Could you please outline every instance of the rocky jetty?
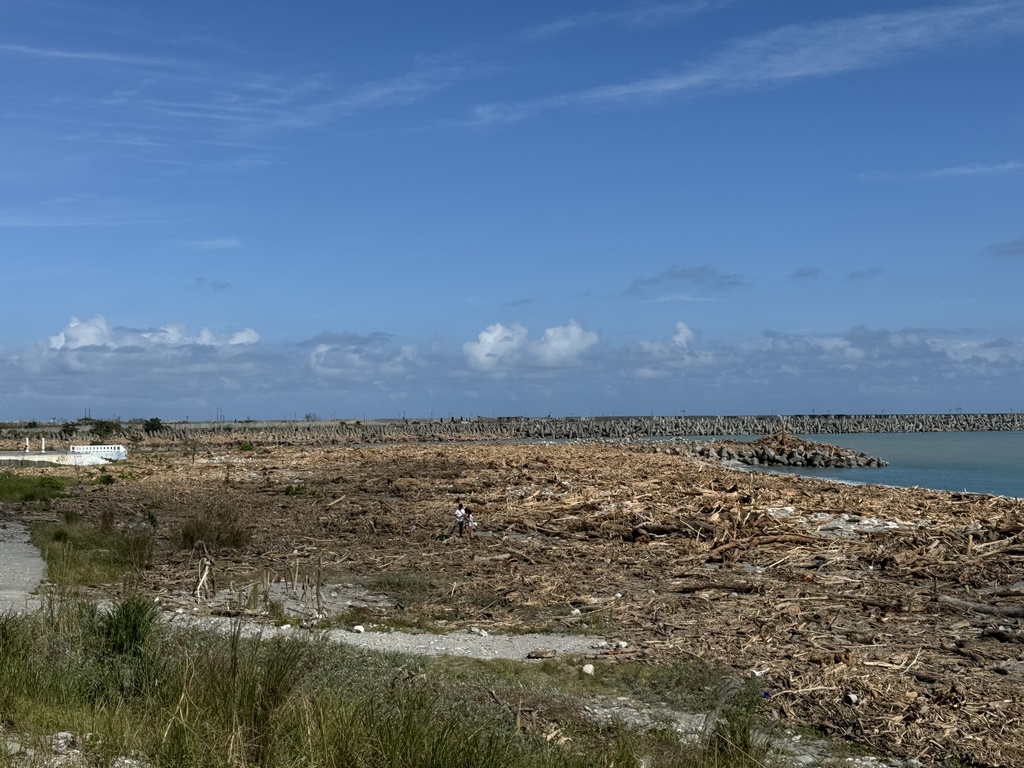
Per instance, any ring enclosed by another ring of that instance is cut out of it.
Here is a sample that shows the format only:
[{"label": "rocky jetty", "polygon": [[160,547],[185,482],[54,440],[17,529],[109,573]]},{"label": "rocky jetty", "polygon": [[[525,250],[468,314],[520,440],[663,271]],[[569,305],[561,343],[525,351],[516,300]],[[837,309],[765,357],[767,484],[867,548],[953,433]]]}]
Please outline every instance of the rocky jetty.
[{"label": "rocky jetty", "polygon": [[[772,435],[783,427],[789,434],[816,435],[830,434],[998,431],[1024,431],[1024,412],[981,414],[844,414],[709,416],[705,415],[643,416],[498,417],[352,420],[310,418],[302,421],[159,422],[156,426],[151,421],[97,422],[88,419],[73,423],[0,423],[0,448],[18,450],[27,438],[34,441],[44,439],[55,449],[82,442],[117,441],[137,450],[176,443],[188,446],[217,444],[225,442],[261,444],[269,443],[282,447],[301,445],[321,447],[346,444],[389,444],[409,442],[532,441],[563,440],[641,440],[647,438],[719,437],[745,435]],[[105,429],[98,435],[98,425]]]},{"label": "rocky jetty", "polygon": [[778,466],[828,468],[881,467],[888,465],[886,461],[863,453],[825,443],[813,442],[796,437],[784,430],[750,442],[726,440],[694,445],[693,450],[697,455],[717,458],[723,461],[733,461],[752,466]]}]

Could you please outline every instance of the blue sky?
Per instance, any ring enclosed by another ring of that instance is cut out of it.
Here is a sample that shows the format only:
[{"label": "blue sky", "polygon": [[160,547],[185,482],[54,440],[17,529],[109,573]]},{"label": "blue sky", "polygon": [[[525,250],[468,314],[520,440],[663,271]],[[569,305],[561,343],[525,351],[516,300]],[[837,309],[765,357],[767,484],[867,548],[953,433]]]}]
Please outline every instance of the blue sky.
[{"label": "blue sky", "polygon": [[1005,411],[1024,409],[1024,310],[1024,2],[872,2],[725,0],[478,3],[194,2],[0,0],[0,256],[4,269],[0,343],[0,420],[159,417],[166,419],[436,416]]}]

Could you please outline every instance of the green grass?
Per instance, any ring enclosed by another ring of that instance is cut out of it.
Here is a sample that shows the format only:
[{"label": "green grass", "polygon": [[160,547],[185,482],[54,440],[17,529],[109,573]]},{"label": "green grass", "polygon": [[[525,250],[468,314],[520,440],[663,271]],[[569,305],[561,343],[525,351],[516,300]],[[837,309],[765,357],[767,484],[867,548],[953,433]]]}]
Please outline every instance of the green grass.
[{"label": "green grass", "polygon": [[96,586],[121,582],[125,576],[136,573],[149,565],[153,553],[154,539],[152,529],[145,527],[123,530],[98,528],[72,517],[63,524],[52,523],[40,525],[32,530],[32,539],[46,561],[48,578],[51,583],[69,586]]},{"label": "green grass", "polygon": [[26,476],[8,472],[0,472],[0,502],[15,503],[39,503],[46,506],[54,499],[62,495],[65,489],[65,482],[60,478],[49,476]]},{"label": "green grass", "polygon": [[[744,756],[714,737],[699,745],[683,745],[670,730],[637,731],[592,723],[583,714],[577,698],[592,692],[568,683],[579,675],[569,663],[472,662],[380,654],[298,638],[246,639],[239,623],[226,635],[173,630],[159,623],[152,603],[138,595],[118,603],[108,614],[63,592],[40,613],[28,616],[0,615],[0,722],[26,744],[59,730],[95,734],[84,748],[87,764],[108,764],[117,755],[135,754],[153,766],[330,766],[364,768],[472,766],[476,768],[636,768],[644,755],[658,768],[756,767],[765,752]],[[663,677],[644,675],[646,693],[662,698],[683,672]],[[623,678],[602,671],[599,690],[614,691]],[[734,729],[750,728],[750,722],[736,721]]]}]

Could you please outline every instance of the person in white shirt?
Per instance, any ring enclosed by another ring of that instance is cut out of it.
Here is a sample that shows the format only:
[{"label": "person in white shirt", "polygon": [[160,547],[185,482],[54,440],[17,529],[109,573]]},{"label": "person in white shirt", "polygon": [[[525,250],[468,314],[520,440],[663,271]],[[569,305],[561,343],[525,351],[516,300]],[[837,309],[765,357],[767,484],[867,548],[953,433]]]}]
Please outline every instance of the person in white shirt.
[{"label": "person in white shirt", "polygon": [[455,520],[450,533],[457,533],[458,537],[462,537],[467,520],[467,513],[462,502],[460,502],[457,507],[454,514]]}]

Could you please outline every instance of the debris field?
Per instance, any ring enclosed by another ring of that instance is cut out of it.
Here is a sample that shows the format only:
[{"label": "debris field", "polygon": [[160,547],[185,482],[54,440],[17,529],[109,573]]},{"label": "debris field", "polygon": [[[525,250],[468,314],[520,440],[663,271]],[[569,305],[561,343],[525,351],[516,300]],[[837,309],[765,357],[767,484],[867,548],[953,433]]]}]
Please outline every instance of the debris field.
[{"label": "debris field", "polygon": [[[992,496],[842,483],[735,469],[663,443],[433,443],[357,446],[246,444],[226,435],[190,448],[153,439],[133,450],[125,467],[37,470],[76,478],[80,490],[56,501],[48,515],[112,521],[122,530],[151,530],[156,540],[142,586],[171,610],[259,613],[273,583],[304,597],[309,623],[347,620],[439,632],[476,627],[493,634],[530,631],[594,633],[624,641],[598,663],[628,659],[654,664],[693,657],[739,669],[762,685],[767,706],[788,724],[805,724],[873,746],[883,753],[932,761],[954,757],[983,766],[1024,765],[1024,500]],[[478,523],[474,535],[452,535],[453,511],[462,501]],[[340,586],[379,596],[357,604],[328,604]],[[113,482],[93,482],[100,470],[111,474]]]}]

